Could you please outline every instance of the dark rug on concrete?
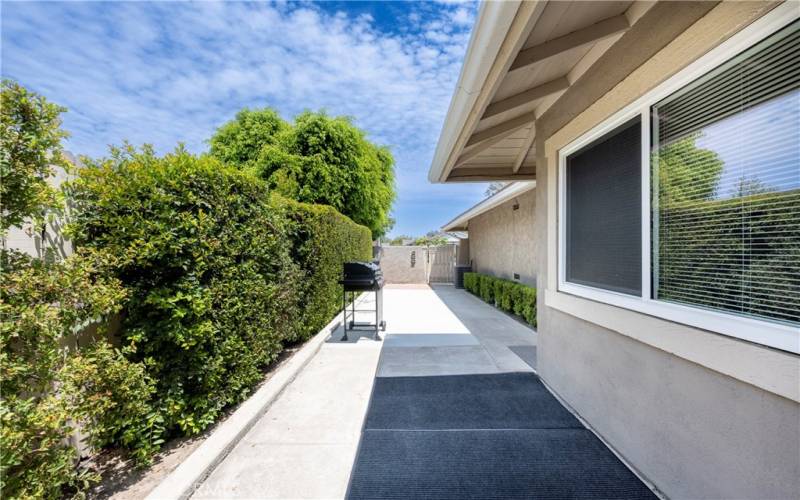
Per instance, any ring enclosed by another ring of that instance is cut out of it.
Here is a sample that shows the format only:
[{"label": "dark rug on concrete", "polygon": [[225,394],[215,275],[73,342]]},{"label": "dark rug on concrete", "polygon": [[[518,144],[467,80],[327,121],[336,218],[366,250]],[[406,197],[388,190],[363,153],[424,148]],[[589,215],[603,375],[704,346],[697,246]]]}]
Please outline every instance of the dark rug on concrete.
[{"label": "dark rug on concrete", "polygon": [[506,431],[497,430],[471,431],[364,431],[357,460],[352,473],[348,499],[639,499],[655,499],[655,495],[590,432],[584,429],[534,429]]},{"label": "dark rug on concrete", "polygon": [[527,364],[536,371],[537,369],[536,363],[537,359],[537,347],[529,345],[520,345],[518,346],[509,346],[509,349],[513,352]]},{"label": "dark rug on concrete", "polygon": [[376,379],[365,429],[402,429],[406,430],[423,429],[521,429],[544,428],[579,428],[583,426],[546,389],[535,374],[529,373],[506,373],[498,374],[416,377],[380,377]]}]

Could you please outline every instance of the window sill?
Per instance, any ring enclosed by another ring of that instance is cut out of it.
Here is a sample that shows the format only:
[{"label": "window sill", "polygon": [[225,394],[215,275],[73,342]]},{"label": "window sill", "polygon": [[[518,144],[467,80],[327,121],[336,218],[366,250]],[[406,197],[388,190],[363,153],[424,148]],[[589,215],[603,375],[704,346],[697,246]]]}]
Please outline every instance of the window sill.
[{"label": "window sill", "polygon": [[608,329],[710,369],[737,379],[796,402],[800,402],[800,356],[684,325],[619,307],[561,292],[548,289],[545,293],[545,305]]}]

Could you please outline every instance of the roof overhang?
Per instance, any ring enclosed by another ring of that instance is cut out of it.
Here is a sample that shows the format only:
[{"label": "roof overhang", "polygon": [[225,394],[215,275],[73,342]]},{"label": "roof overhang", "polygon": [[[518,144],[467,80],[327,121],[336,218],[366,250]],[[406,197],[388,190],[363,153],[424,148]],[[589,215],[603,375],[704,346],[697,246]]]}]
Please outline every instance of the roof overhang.
[{"label": "roof overhang", "polygon": [[536,120],[560,98],[655,2],[649,1],[486,1],[482,3],[469,44],[462,69],[437,146],[429,173],[430,182],[509,181],[533,180],[536,176]]},{"label": "roof overhang", "polygon": [[471,219],[505,203],[536,187],[536,181],[524,181],[509,184],[493,195],[483,200],[469,209],[462,213],[442,227],[442,231],[447,232],[460,232],[468,230],[468,223]]}]

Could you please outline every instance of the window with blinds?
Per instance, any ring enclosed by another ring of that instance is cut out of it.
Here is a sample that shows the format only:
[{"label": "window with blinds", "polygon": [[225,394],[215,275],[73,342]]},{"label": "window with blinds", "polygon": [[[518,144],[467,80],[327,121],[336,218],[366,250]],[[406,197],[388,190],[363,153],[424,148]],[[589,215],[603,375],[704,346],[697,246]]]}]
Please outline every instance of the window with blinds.
[{"label": "window with blinds", "polygon": [[652,289],[653,298],[792,324],[800,324],[800,21],[795,22],[652,107],[653,156],[652,161]]}]

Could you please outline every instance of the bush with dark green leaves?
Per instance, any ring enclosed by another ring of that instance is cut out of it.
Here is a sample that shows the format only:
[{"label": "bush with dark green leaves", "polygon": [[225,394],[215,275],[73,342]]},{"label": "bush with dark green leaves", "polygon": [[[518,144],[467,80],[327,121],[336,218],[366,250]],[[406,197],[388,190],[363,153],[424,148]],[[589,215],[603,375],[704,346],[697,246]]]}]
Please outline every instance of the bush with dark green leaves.
[{"label": "bush with dark green leaves", "polygon": [[484,275],[479,275],[480,289],[480,295],[483,300],[491,304],[494,304],[494,279],[492,276]]},{"label": "bush with dark green leaves", "polygon": [[[781,191],[765,191],[724,199],[673,201],[662,203],[659,208],[659,216],[665,221],[659,228],[658,299],[703,306],[714,309],[792,322],[800,321],[800,284],[794,279],[800,266],[800,225],[786,223],[787,212],[800,206],[800,189]],[[769,287],[754,287],[754,283],[769,283]]]},{"label": "bush with dark green leaves", "polygon": [[165,437],[183,434],[195,434],[210,426],[225,408],[244,399],[262,378],[264,369],[277,358],[285,340],[298,337],[294,330],[298,316],[298,266],[292,262],[287,240],[289,234],[281,212],[271,205],[265,183],[247,173],[225,165],[211,157],[197,157],[180,148],[164,157],[157,157],[149,146],[138,151],[128,147],[114,150],[109,158],[88,162],[72,186],[74,239],[78,245],[102,249],[117,257],[114,272],[129,294],[124,309],[122,344],[130,360],[145,363],[146,375],[154,381],[153,407]]},{"label": "bush with dark green leaves", "polygon": [[292,249],[292,258],[299,265],[302,275],[298,289],[299,302],[302,306],[296,321],[295,340],[305,340],[321,329],[336,313],[342,306],[342,289],[338,281],[341,277],[343,261],[370,261],[372,256],[372,243],[369,229],[356,223],[329,206],[301,203],[275,195],[273,201],[276,206],[281,208],[287,220],[287,227]]},{"label": "bush with dark green leaves", "polygon": [[536,326],[536,288],[512,281],[474,272],[464,273],[464,286],[466,290],[504,311],[522,317],[529,325]]},{"label": "bush with dark green leaves", "polygon": [[473,272],[464,272],[463,278],[464,288],[471,293],[478,295],[478,274]]}]

